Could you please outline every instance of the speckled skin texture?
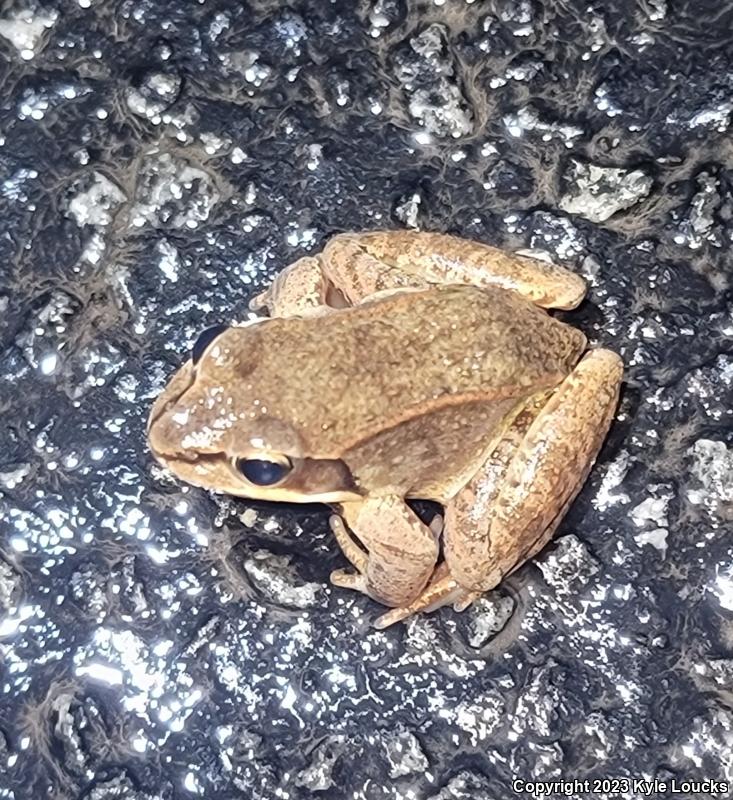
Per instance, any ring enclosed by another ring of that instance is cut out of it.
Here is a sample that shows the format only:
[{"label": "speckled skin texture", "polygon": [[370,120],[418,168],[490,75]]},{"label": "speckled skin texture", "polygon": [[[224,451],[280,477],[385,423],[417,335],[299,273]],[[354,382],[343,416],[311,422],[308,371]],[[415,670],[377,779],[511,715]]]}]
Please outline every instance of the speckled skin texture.
[{"label": "speckled skin texture", "polygon": [[[243,452],[251,438],[262,437],[268,450],[312,458],[341,458],[364,442],[416,418],[423,419],[424,437],[433,438],[447,426],[445,422],[430,424],[430,415],[445,409],[453,424],[478,432],[480,425],[471,421],[494,401],[520,402],[533,393],[556,386],[573,367],[586,343],[583,334],[504,290],[449,286],[422,292],[406,293],[362,306],[304,318],[276,319],[224,332],[198,364],[195,379],[180,396],[176,381],[165,415],[150,427],[153,447],[163,453],[189,451],[187,455],[225,453],[230,457]],[[207,446],[182,445],[187,436],[197,440],[223,413],[238,418]],[[285,450],[277,431],[270,437],[270,419],[289,427],[281,436],[298,443]],[[213,405],[205,401],[218,386],[225,401]],[[294,377],[293,364],[302,365],[313,377]],[[409,488],[408,475],[394,485]],[[184,414],[186,422],[175,424],[176,416]]]},{"label": "speckled skin texture", "polygon": [[[732,780],[730,687],[733,675],[732,428],[733,324],[730,269],[733,169],[730,129],[732,8],[721,2],[533,2],[360,3],[125,0],[121,3],[17,0],[0,9],[0,169],[0,797],[134,800],[208,798],[491,800],[514,798],[513,779],[623,777]],[[540,249],[590,282],[589,300],[563,319],[623,357],[627,375],[619,415],[592,474],[547,549],[473,609],[457,616],[449,609],[382,632],[370,630],[374,601],[327,586],[328,573],[344,565],[321,507],[275,507],[190,491],[158,472],[144,440],[148,409],[205,326],[247,318],[249,302],[283,266],[319,250],[336,232],[417,226],[489,242],[505,250]]]}]

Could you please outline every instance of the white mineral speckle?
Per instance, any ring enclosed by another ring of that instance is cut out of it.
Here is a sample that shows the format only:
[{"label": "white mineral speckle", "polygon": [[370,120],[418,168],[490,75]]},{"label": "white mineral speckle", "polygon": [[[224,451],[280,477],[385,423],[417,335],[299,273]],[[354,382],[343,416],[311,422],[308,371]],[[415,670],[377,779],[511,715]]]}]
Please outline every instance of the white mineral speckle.
[{"label": "white mineral speckle", "polygon": [[238,53],[225,53],[219,56],[223,63],[232,71],[239,72],[243,75],[245,81],[258,89],[268,79],[272,72],[270,67],[260,62],[260,54],[255,51],[246,50]]},{"label": "white mineral speckle", "polygon": [[256,509],[252,508],[248,508],[240,515],[240,519],[243,525],[248,528],[252,528],[256,523],[258,519],[258,513]]},{"label": "white mineral speckle", "polygon": [[655,485],[649,487],[656,495],[647,498],[636,506],[631,511],[631,517],[637,527],[642,527],[652,524],[658,527],[668,527],[668,507],[672,496],[669,486],[664,486]]},{"label": "white mineral speckle", "polygon": [[669,529],[668,508],[673,497],[672,486],[665,484],[649,485],[650,496],[634,507],[630,513],[631,519],[638,528],[643,529],[634,537],[639,547],[648,544],[661,551],[662,557],[666,554]]},{"label": "white mineral speckle", "polygon": [[607,116],[612,117],[618,116],[623,113],[622,109],[616,105],[612,98],[608,89],[605,85],[601,84],[595,91],[594,96],[594,103],[599,110],[605,112]]},{"label": "white mineral speckle", "polygon": [[222,33],[230,28],[231,22],[229,15],[223,12],[219,12],[215,14],[214,18],[209,27],[209,38],[214,42]]},{"label": "white mineral speckle", "polygon": [[[444,47],[445,28],[438,24],[433,24],[410,40],[410,46],[420,59],[422,67],[412,62],[401,63],[395,71],[409,98],[409,113],[428,132],[441,137],[450,136],[456,138],[469,135],[473,130],[473,116],[456,80],[454,66]],[[424,86],[424,77],[428,70],[431,76],[430,86]]]},{"label": "white mineral speckle", "polygon": [[439,715],[466,735],[470,744],[474,747],[494,733],[506,721],[505,708],[504,702],[497,692],[482,692],[472,700],[465,700],[453,705],[447,705],[439,710]]},{"label": "white mineral speckle", "polygon": [[733,448],[728,448],[724,442],[705,439],[699,439],[689,451],[693,461],[691,468],[692,474],[701,485],[700,488],[688,489],[687,496],[691,503],[703,506],[712,517],[721,510],[723,505],[733,503]]},{"label": "white mineral speckle", "polygon": [[[551,260],[563,263],[579,257],[586,251],[586,245],[580,232],[570,219],[564,216],[557,216],[549,212],[539,212],[533,216],[533,232],[530,239],[531,249],[538,251],[550,251],[555,257]],[[507,227],[517,229],[515,225],[511,223]]]},{"label": "white mineral speckle", "polygon": [[594,222],[603,222],[619,211],[631,207],[650,193],[653,180],[641,170],[628,170],[620,168],[606,167],[573,159],[565,175],[568,186],[559,203],[560,208],[570,214],[576,214]]},{"label": "white mineral speckle", "polygon": [[281,605],[303,609],[311,607],[318,603],[322,588],[319,584],[304,582],[300,580],[287,557],[275,555],[265,550],[259,550],[243,563],[245,570],[258,588],[273,601]]},{"label": "white mineral speckle", "polygon": [[211,132],[204,131],[199,134],[199,138],[204,146],[204,151],[209,155],[219,155],[231,146],[231,142],[228,138],[219,136]]},{"label": "white mineral speckle", "polygon": [[180,267],[180,257],[177,248],[168,240],[162,240],[157,243],[156,248],[160,257],[158,264],[159,268],[167,280],[174,283],[178,280]]},{"label": "white mineral speckle", "polygon": [[690,118],[688,123],[690,128],[705,127],[712,127],[721,132],[725,131],[728,127],[730,123],[730,117],[733,110],[733,102],[725,101],[710,109],[704,109],[696,113]]},{"label": "white mineral speckle", "polygon": [[447,94],[442,105],[435,105],[434,96],[431,92],[421,89],[415,90],[410,100],[409,109],[412,116],[423,124],[427,130],[432,132],[439,136],[450,135],[456,138],[469,135],[472,129],[471,113],[461,107],[461,96],[457,87],[453,86],[446,89]]},{"label": "white mineral speckle", "polygon": [[20,577],[10,564],[0,558],[0,611],[6,611],[14,607],[14,599],[20,588]]},{"label": "white mineral speckle", "polygon": [[202,787],[194,771],[188,771],[185,776],[183,783],[184,788],[189,792],[195,794],[200,794],[202,791]]},{"label": "white mineral speckle", "polygon": [[512,615],[514,608],[514,602],[511,597],[501,595],[497,592],[491,592],[476,600],[466,612],[469,616],[471,633],[468,641],[472,647],[479,648],[486,644],[493,635],[502,630]]},{"label": "white mineral speckle", "polygon": [[706,171],[702,171],[696,178],[696,191],[689,205],[689,209],[685,216],[673,211],[673,218],[679,219],[678,230],[674,236],[675,243],[685,245],[695,251],[707,243],[720,248],[724,242],[716,225],[716,213],[721,206],[720,181],[716,176]]},{"label": "white mineral speckle", "polygon": [[654,21],[660,21],[666,17],[668,9],[666,0],[647,0],[649,1],[645,4],[646,10],[649,20]]},{"label": "white mineral speckle", "polygon": [[49,353],[41,358],[39,364],[39,368],[42,374],[47,375],[51,375],[56,371],[58,363],[58,355],[55,353]]},{"label": "white mineral speckle", "polygon": [[68,213],[76,222],[79,226],[92,225],[105,227],[111,223],[118,206],[126,201],[126,197],[123,191],[114,183],[100,172],[94,171],[91,175],[88,183],[78,189],[69,204]]},{"label": "white mineral speckle", "polygon": [[179,93],[182,81],[179,75],[170,73],[152,72],[145,76],[139,86],[129,86],[126,91],[126,101],[129,109],[138,116],[149,119],[157,125],[161,122],[161,113],[175,101]]},{"label": "white mineral speckle", "polygon": [[[0,484],[7,489],[11,490],[22,483],[25,478],[30,474],[30,465],[26,463],[3,467],[0,471]],[[0,567],[3,563],[0,559]]]},{"label": "white mineral speckle", "polygon": [[27,9],[19,9],[0,20],[0,36],[6,39],[16,48],[22,59],[29,60],[33,58],[45,32],[55,24],[59,15],[56,10],[43,11]]},{"label": "white mineral speckle", "polygon": [[630,467],[631,463],[629,451],[622,450],[614,461],[607,466],[596,496],[592,501],[594,506],[601,511],[605,511],[610,507],[618,503],[626,504],[630,502],[629,495],[624,492],[616,492],[617,487],[623,482]]},{"label": "white mineral speckle", "polygon": [[383,0],[376,0],[369,14],[369,21],[371,25],[370,34],[373,38],[378,38],[381,34],[383,30],[389,26],[391,22],[389,14],[389,4]]},{"label": "white mineral speckle", "polygon": [[583,129],[572,125],[545,121],[541,119],[537,111],[529,105],[519,109],[516,113],[504,116],[503,121],[510,135],[516,138],[521,137],[525,131],[541,131],[543,141],[549,141],[553,138],[558,138],[563,140],[568,148],[572,147],[574,139],[584,134]]},{"label": "white mineral speckle", "polygon": [[650,531],[640,533],[635,535],[635,540],[639,546],[649,544],[661,552],[663,557],[665,555],[668,547],[667,538],[669,531],[667,528],[657,528]]},{"label": "white mineral speckle", "polygon": [[131,224],[135,227],[142,227],[147,224],[158,226],[168,225],[174,228],[195,228],[208,218],[214,206],[218,203],[220,195],[208,173],[180,158],[175,157],[168,153],[157,153],[147,156],[143,163],[137,185],[135,203],[130,213]]},{"label": "white mineral speckle", "polygon": [[598,572],[599,566],[586,547],[576,536],[569,534],[556,541],[556,545],[543,560],[538,562],[546,583],[553,587],[557,595],[562,596],[571,595],[588,583],[594,574]]},{"label": "white mineral speckle", "polygon": [[419,192],[414,192],[406,197],[395,209],[395,215],[404,223],[407,228],[418,229],[418,214],[422,198]]},{"label": "white mineral speckle", "polygon": [[91,264],[96,264],[100,262],[106,248],[105,240],[101,233],[95,231],[88,239],[85,244],[84,248],[80,257],[80,261],[85,261]]},{"label": "white mineral speckle", "polygon": [[422,775],[429,766],[428,760],[416,736],[408,730],[400,730],[385,737],[385,749],[390,767],[389,774],[390,778],[395,779],[411,774]]},{"label": "white mineral speckle", "polygon": [[[721,781],[733,782],[733,760],[731,756],[733,749],[733,712],[723,704],[712,706],[702,715],[685,724],[684,732],[677,733],[684,736],[684,744],[675,748],[672,764],[684,774],[702,770],[709,760],[719,765],[717,775]],[[696,793],[698,797],[703,793]]]},{"label": "white mineral speckle", "polygon": [[38,177],[38,173],[35,169],[29,168],[20,168],[0,184],[0,195],[10,200],[25,203],[29,200],[26,190],[27,184]]},{"label": "white mineral speckle", "polygon": [[729,611],[733,611],[733,568],[730,564],[726,564],[717,571],[716,578],[711,588],[712,593],[716,596],[721,607]]},{"label": "white mineral speckle", "polygon": [[340,747],[343,743],[345,737],[338,735],[330,736],[314,750],[311,757],[311,761],[307,768],[299,773],[296,780],[297,784],[305,787],[315,793],[325,791],[334,785],[332,774],[335,763],[340,753]]},{"label": "white mineral speckle", "polygon": [[29,89],[24,89],[18,108],[18,117],[22,120],[31,119],[35,121],[39,121],[43,119],[49,107],[49,99],[45,93]]}]

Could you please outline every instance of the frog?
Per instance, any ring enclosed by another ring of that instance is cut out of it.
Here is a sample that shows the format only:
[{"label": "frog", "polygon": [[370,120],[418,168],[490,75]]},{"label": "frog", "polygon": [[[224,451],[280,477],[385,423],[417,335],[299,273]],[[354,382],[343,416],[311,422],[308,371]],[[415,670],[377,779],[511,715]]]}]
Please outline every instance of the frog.
[{"label": "frog", "polygon": [[[379,629],[447,605],[463,611],[544,549],[586,481],[616,413],[623,376],[623,360],[612,350],[590,346],[584,333],[551,313],[576,309],[586,295],[586,281],[571,270],[529,253],[511,253],[488,244],[438,232],[402,230],[341,233],[330,238],[320,252],[302,257],[280,272],[249,306],[257,315],[241,324],[215,326],[200,333],[187,360],[153,403],[146,432],[153,457],[182,481],[220,493],[280,503],[322,503],[331,507],[330,529],[350,566],[330,573],[332,586],[364,593],[387,609],[373,623]],[[429,523],[416,513],[415,500],[433,501],[443,508]]]}]

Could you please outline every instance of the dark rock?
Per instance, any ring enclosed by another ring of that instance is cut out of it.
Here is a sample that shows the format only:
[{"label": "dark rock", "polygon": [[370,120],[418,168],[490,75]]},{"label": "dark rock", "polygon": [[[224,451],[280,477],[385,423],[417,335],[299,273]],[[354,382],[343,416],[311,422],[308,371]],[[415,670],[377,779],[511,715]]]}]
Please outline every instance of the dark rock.
[{"label": "dark rock", "polygon": [[[718,0],[593,4],[571,0],[297,2],[12,0],[0,14],[0,445],[0,797],[153,800],[196,797],[479,800],[514,796],[513,779],[640,777],[731,780],[731,568],[733,355],[730,253],[733,234],[731,8]],[[144,437],[149,407],[204,327],[247,320],[249,300],[287,263],[319,249],[336,232],[386,227],[446,231],[557,261],[585,276],[591,291],[579,309],[559,316],[623,356],[627,372],[619,412],[590,477],[548,548],[461,616],[448,607],[379,633],[369,626],[381,609],[365,597],[327,586],[330,571],[344,566],[322,506],[279,506],[211,495],[173,480],[154,465]]]}]

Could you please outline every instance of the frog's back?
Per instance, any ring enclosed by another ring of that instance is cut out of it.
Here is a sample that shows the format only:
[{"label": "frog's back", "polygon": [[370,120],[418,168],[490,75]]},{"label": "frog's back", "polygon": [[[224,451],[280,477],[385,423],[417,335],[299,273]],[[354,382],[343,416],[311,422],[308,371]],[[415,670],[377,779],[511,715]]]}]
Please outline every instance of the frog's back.
[{"label": "frog's back", "polygon": [[585,346],[585,336],[579,331],[556,320],[517,295],[502,289],[482,289],[466,286],[445,286],[423,291],[398,293],[352,308],[330,312],[323,316],[272,320],[257,326],[259,352],[249,377],[260,402],[267,404],[268,414],[290,420],[311,440],[308,445],[326,457],[331,449],[338,452],[348,440],[370,435],[373,431],[427,409],[467,402],[490,402],[520,398],[557,383],[571,370]]}]

